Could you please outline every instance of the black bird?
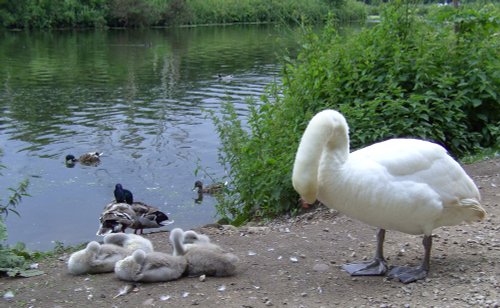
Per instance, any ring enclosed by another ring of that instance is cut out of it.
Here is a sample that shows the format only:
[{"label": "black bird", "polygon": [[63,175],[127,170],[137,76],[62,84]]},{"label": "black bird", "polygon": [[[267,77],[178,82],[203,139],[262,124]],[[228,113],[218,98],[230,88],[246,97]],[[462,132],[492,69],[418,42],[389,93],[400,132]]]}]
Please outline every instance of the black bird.
[{"label": "black bird", "polygon": [[116,184],[115,186],[114,195],[117,203],[126,203],[132,205],[133,201],[133,196],[132,192],[128,190],[123,188],[121,184]]}]

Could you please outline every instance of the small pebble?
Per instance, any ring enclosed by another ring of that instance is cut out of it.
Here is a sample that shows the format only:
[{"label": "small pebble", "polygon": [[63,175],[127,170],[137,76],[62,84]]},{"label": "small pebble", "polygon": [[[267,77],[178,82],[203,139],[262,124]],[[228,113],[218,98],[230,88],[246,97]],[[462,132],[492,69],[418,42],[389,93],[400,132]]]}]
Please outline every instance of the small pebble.
[{"label": "small pebble", "polygon": [[14,293],[11,291],[7,291],[5,294],[4,292],[3,299],[8,300],[12,300],[14,297]]},{"label": "small pebble", "polygon": [[318,263],[313,266],[313,270],[319,272],[324,272],[328,270],[329,268],[330,267],[326,264],[322,263]]}]

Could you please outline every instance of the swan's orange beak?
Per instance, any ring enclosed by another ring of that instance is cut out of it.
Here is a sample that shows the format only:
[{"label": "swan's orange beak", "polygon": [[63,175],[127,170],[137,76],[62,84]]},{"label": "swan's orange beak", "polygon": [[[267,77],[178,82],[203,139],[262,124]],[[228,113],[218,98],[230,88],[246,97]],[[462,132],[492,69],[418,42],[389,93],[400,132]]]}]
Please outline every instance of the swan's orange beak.
[{"label": "swan's orange beak", "polygon": [[301,197],[299,200],[299,202],[302,208],[306,209],[310,207],[310,204],[308,203]]}]

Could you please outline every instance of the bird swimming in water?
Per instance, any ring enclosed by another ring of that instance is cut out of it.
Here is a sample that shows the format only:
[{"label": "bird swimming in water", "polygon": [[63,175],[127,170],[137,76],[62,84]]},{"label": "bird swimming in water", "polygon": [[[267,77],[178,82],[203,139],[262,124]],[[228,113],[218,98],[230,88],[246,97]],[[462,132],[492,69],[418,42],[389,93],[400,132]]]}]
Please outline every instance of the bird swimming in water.
[{"label": "bird swimming in water", "polygon": [[90,152],[85,154],[84,154],[77,158],[74,155],[70,154],[66,155],[65,160],[66,166],[71,168],[75,166],[75,164],[79,162],[80,164],[90,166],[97,166],[100,162],[100,157],[104,153],[94,152]]},{"label": "bird swimming in water", "polygon": [[217,76],[217,77],[219,81],[228,82],[232,80],[233,79],[233,75],[223,75],[219,73]]},{"label": "bird swimming in water", "polygon": [[215,194],[221,192],[224,188],[225,184],[223,183],[215,183],[207,185],[204,186],[202,181],[198,180],[196,181],[195,181],[193,190],[198,190],[196,191],[200,194],[204,193],[211,194]]}]

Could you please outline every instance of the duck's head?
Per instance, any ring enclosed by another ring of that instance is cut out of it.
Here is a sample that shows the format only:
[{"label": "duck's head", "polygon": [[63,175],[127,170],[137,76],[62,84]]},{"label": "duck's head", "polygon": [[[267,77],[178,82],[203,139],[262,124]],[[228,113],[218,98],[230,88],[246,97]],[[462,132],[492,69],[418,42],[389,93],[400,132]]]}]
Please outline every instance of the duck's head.
[{"label": "duck's head", "polygon": [[65,160],[67,164],[72,163],[74,163],[78,161],[78,159],[76,159],[74,155],[70,154],[68,154],[67,156],[66,154]]},{"label": "duck's head", "polygon": [[114,219],[107,219],[102,222],[100,227],[96,234],[96,235],[103,236],[110,233],[117,233],[122,231],[124,226],[123,225],[123,224]]},{"label": "duck's head", "polygon": [[203,189],[203,183],[199,180],[198,180],[194,183],[194,187],[193,190],[199,189],[197,190],[199,190]]},{"label": "duck's head", "polygon": [[160,225],[162,225],[163,222],[169,220],[168,216],[164,213],[160,211],[158,211],[154,213],[156,217],[155,216],[155,221]]},{"label": "duck's head", "polygon": [[96,151],[97,152],[90,152],[89,154],[98,158],[99,157],[103,154],[102,152],[100,153]]}]

